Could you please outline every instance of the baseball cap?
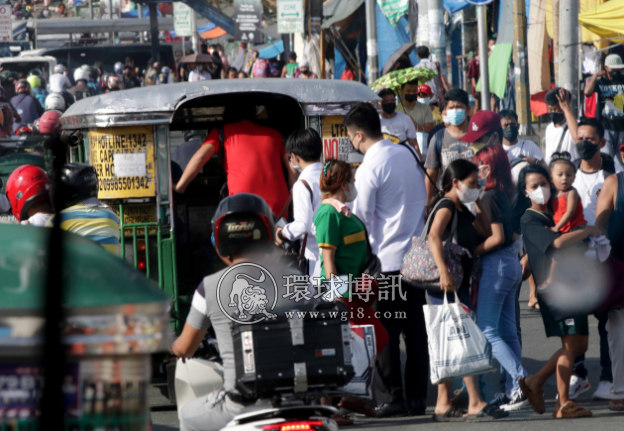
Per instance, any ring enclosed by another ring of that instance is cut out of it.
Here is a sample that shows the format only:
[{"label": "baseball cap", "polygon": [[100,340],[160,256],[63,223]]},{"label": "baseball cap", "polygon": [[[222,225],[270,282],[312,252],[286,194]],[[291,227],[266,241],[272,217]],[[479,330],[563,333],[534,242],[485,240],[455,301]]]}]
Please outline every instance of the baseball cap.
[{"label": "baseball cap", "polygon": [[432,90],[430,86],[426,84],[421,84],[418,88],[418,93],[422,93],[427,95],[431,95],[433,94]]},{"label": "baseball cap", "polygon": [[624,152],[624,144],[620,146],[619,149],[620,152]]},{"label": "baseball cap", "polygon": [[301,60],[299,63],[299,68],[307,67],[308,68],[310,67],[309,62],[310,61],[305,60]]},{"label": "baseball cap", "polygon": [[624,68],[624,65],[622,59],[619,55],[615,54],[611,54],[606,57],[605,62],[605,66],[608,67],[612,69],[620,69]]},{"label": "baseball cap", "polygon": [[471,117],[468,129],[468,133],[461,138],[462,141],[471,143],[479,140],[486,134],[501,129],[501,119],[499,115],[493,111],[481,110]]}]

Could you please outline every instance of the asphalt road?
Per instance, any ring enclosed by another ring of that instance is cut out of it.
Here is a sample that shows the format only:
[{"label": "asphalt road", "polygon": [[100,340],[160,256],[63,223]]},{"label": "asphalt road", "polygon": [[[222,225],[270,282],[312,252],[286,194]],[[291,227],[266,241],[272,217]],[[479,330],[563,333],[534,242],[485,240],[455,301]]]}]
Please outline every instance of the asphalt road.
[{"label": "asphalt road", "polygon": [[[590,343],[586,361],[586,366],[589,371],[592,389],[575,401],[594,412],[594,418],[567,420],[554,420],[551,415],[555,405],[556,385],[554,377],[549,380],[545,387],[547,413],[541,416],[536,414],[530,409],[514,412],[506,419],[488,423],[436,424],[431,423],[430,416],[434,409],[437,392],[434,387],[430,387],[428,398],[429,416],[383,419],[356,418],[356,425],[344,429],[359,429],[393,431],[408,431],[419,425],[427,425],[429,429],[433,428],[441,430],[461,429],[463,431],[474,431],[486,429],[512,431],[524,431],[528,425],[532,431],[544,430],[555,431],[586,431],[591,428],[602,431],[624,431],[624,414],[617,414],[608,410],[608,401],[591,401],[591,395],[598,385],[599,371],[599,339],[596,320],[592,317],[590,321]],[[557,339],[547,339],[544,332],[541,316],[537,313],[529,311],[527,306],[528,292],[528,285],[524,285],[521,294],[521,320],[523,339],[523,364],[530,374],[535,373],[560,346]],[[178,430],[177,413],[163,396],[164,384],[155,384],[150,391],[150,398],[154,431],[167,431]],[[500,376],[496,373],[485,376],[487,400],[491,399]]]}]

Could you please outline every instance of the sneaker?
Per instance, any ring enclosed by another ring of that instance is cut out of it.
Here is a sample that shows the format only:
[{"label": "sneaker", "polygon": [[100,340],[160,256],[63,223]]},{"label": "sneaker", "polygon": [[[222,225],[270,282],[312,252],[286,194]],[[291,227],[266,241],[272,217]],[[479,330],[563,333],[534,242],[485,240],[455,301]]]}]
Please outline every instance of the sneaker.
[{"label": "sneaker", "polygon": [[500,409],[507,412],[512,411],[517,411],[529,406],[529,402],[527,398],[521,390],[517,390],[513,392],[511,398],[508,403],[500,405]]},{"label": "sneaker", "polygon": [[612,400],[619,398],[613,392],[613,386],[612,382],[604,381],[600,381],[597,389],[593,395],[591,399],[606,400]]},{"label": "sneaker", "polygon": [[504,393],[497,393],[494,395],[494,399],[489,402],[490,405],[495,406],[500,408],[500,406],[507,404],[511,401],[509,397]]},{"label": "sneaker", "polygon": [[570,380],[569,396],[570,400],[574,400],[584,393],[590,390],[591,386],[588,378],[581,378],[573,374]]}]

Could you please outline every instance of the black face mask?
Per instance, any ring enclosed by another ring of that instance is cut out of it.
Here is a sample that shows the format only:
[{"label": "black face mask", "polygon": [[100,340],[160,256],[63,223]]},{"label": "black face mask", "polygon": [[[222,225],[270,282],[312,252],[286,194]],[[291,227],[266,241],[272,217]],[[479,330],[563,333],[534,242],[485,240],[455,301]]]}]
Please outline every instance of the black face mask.
[{"label": "black face mask", "polygon": [[518,127],[516,126],[510,126],[504,129],[503,130],[503,138],[511,143],[512,142],[514,142],[517,138],[519,131]]},{"label": "black face mask", "polygon": [[621,71],[614,71],[616,70],[609,72],[610,77],[613,79],[617,79],[621,78],[622,74]]},{"label": "black face mask", "polygon": [[415,94],[407,94],[409,95],[405,95],[404,97],[406,101],[411,103],[417,100],[417,95]]},{"label": "black face mask", "polygon": [[390,115],[391,114],[395,112],[396,107],[396,103],[385,103],[387,104],[382,104],[382,109],[385,113]]},{"label": "black face mask", "polygon": [[599,149],[598,145],[594,145],[591,141],[587,140],[580,140],[576,145],[577,150],[581,159],[586,160],[586,161],[592,159]]},{"label": "black face mask", "polygon": [[551,122],[554,124],[558,124],[562,122],[565,118],[565,115],[562,113],[552,113],[550,114]]}]

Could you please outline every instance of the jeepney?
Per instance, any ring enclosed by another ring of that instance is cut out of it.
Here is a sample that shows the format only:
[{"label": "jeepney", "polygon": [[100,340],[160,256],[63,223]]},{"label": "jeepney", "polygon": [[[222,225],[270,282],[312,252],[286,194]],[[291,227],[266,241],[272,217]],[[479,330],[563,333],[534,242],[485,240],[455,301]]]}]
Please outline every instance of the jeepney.
[{"label": "jeepney", "polygon": [[71,160],[89,163],[97,170],[99,185],[99,199],[119,214],[121,225],[122,257],[155,281],[174,300],[173,313],[181,321],[185,318],[193,292],[204,277],[223,267],[211,244],[211,219],[219,202],[219,192],[223,181],[222,170],[215,156],[183,194],[172,194],[172,187],[183,168],[172,162],[172,152],[183,131],[194,130],[203,135],[225,122],[224,111],[246,104],[267,108],[263,118],[256,121],[279,131],[285,139],[296,128],[310,127],[316,129],[323,138],[323,158],[338,158],[351,163],[360,163],[362,156],[353,149],[343,126],[343,117],[355,103],[380,100],[376,94],[363,84],[348,81],[275,79],[245,79],[195,82],[146,87],[87,98],[72,105],[61,119],[64,140],[68,143]]}]

